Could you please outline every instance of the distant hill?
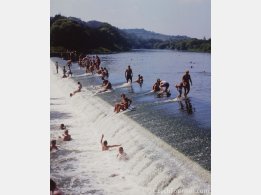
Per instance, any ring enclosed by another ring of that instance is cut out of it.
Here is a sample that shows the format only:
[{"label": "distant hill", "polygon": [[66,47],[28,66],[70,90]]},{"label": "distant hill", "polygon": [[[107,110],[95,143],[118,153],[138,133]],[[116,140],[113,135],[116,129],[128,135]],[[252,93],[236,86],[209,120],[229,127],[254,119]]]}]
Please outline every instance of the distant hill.
[{"label": "distant hill", "polygon": [[90,27],[91,28],[96,29],[101,27],[106,24],[108,25],[108,23],[96,21],[94,20],[86,22],[86,25]]},{"label": "distant hill", "polygon": [[121,30],[133,37],[134,36],[138,38],[140,38],[146,40],[153,39],[165,41],[170,40],[180,40],[189,39],[189,37],[185,36],[176,35],[178,36],[169,35],[166,35],[145,30],[146,29],[123,29]]},{"label": "distant hill", "polygon": [[145,30],[146,29],[120,29],[108,23],[96,21],[94,20],[86,22],[76,17],[68,17],[57,15],[50,18],[50,39],[51,53],[63,52],[68,50],[73,51],[92,53],[100,53],[127,51],[131,49],[170,49],[184,51],[188,51],[211,52],[211,39],[207,40],[195,39],[185,36],[180,36],[166,35]]}]

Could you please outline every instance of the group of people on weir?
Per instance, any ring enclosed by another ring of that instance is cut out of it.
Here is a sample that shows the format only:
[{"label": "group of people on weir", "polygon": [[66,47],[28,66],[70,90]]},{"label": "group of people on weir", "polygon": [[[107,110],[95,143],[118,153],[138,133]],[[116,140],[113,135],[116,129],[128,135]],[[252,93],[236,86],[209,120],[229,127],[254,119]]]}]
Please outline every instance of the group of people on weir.
[{"label": "group of people on weir", "polygon": [[[109,76],[108,70],[104,67],[100,67],[101,61],[97,55],[93,56],[88,56],[88,55],[84,57],[80,55],[78,63],[80,67],[85,69],[85,72],[92,75],[96,73],[101,76],[102,82],[102,89],[98,92],[104,92],[108,90],[112,90],[112,83],[108,80]],[[188,69],[182,77],[182,81],[174,86],[179,94],[177,98],[181,98],[183,90],[184,88],[184,98],[187,98],[187,96],[190,91],[190,85],[192,85],[192,80]],[[157,97],[170,97],[171,95],[169,88],[170,84],[166,81],[158,78],[152,87],[152,91],[150,92],[156,93]],[[129,159],[123,148],[120,144],[116,145],[109,145],[107,140],[103,140],[105,136],[102,134],[100,142],[102,151],[106,151],[112,148],[118,147],[118,153],[116,157],[120,160],[127,160]],[[120,102],[116,103],[114,107],[114,112],[118,113],[122,110],[123,111],[128,109],[132,105],[132,100],[128,98],[125,94],[121,94],[121,98]],[[72,77],[73,74],[71,68],[72,64],[72,60],[70,58],[63,67],[63,72],[62,78]],[[71,136],[67,127],[62,123],[59,128],[65,132],[57,138],[65,142],[72,140]],[[132,69],[130,65],[126,68],[125,73],[126,82],[131,84],[133,80],[133,73]],[[57,186],[55,182],[51,178],[50,183],[51,181],[50,191],[54,194],[58,195],[62,195],[62,193]],[[70,97],[74,96],[77,93],[81,92],[82,86],[81,82],[77,82],[78,86],[76,90],[70,93]],[[56,140],[52,138],[50,145],[50,151],[58,150],[58,146],[56,144]],[[138,79],[134,81],[142,87],[144,81],[142,75],[138,74]],[[59,72],[59,66],[57,61],[55,64],[57,75]]]},{"label": "group of people on weir", "polygon": [[[101,67],[101,58],[97,55],[91,56],[87,55],[87,56],[80,55],[79,57],[78,64],[81,68],[85,68],[85,72],[93,75],[95,73],[101,76],[102,82],[102,89],[99,90],[98,93],[104,92],[112,89],[112,83],[108,80],[109,76],[109,73],[106,67]],[[187,98],[188,94],[190,91],[190,86],[192,86],[192,80],[188,70],[183,74],[181,82],[175,85],[179,95],[178,94],[177,98],[181,98],[183,93],[184,98]],[[152,87],[152,91],[156,93],[157,97],[170,97],[171,93],[169,89],[170,85],[168,81],[162,80],[158,78]],[[121,99],[120,103],[116,103],[113,111],[117,113],[121,110],[125,110],[129,107],[132,102],[131,100],[127,98],[125,94],[121,94]],[[73,75],[71,68],[73,60],[69,59],[66,64],[63,68],[63,74],[62,79]],[[125,78],[127,83],[132,83],[133,79],[133,70],[129,64],[125,72]],[[138,79],[134,81],[142,87],[144,80],[142,75],[138,74]],[[78,84],[78,88],[74,92],[70,93],[71,97],[80,91],[81,93],[82,85],[79,81]],[[56,64],[56,69],[58,74],[59,65],[57,61]],[[66,70],[66,65],[68,68],[68,70]],[[184,89],[184,94],[183,92]]]},{"label": "group of people on weir", "polygon": [[[115,157],[119,160],[128,160],[129,158],[127,154],[125,152],[122,146],[120,145],[109,145],[107,140],[103,140],[104,136],[103,133],[100,142],[102,151],[108,151],[110,148],[119,147],[118,149],[118,153]],[[62,191],[58,188],[56,182],[52,179],[50,179],[50,191],[52,195],[63,195]],[[60,126],[60,130],[64,130],[64,134],[62,134],[62,138],[60,135],[58,138],[63,140],[64,141],[70,141],[72,140],[71,135],[70,135],[68,130],[64,124],[61,124]],[[54,139],[51,140],[50,151],[52,151],[50,152],[59,150],[58,146],[56,144],[56,140]],[[115,174],[110,177],[116,176],[118,174]]]},{"label": "group of people on weir", "polygon": [[[60,130],[63,130],[64,132],[61,137],[60,135],[58,138],[59,139],[66,142],[72,140],[71,135],[70,136],[69,131],[64,124],[61,124],[60,126]],[[58,188],[56,182],[52,179],[50,179],[50,191],[52,195],[63,195],[62,191]],[[59,149],[56,143],[57,141],[56,139],[52,139],[50,145],[50,152],[59,150]]]}]

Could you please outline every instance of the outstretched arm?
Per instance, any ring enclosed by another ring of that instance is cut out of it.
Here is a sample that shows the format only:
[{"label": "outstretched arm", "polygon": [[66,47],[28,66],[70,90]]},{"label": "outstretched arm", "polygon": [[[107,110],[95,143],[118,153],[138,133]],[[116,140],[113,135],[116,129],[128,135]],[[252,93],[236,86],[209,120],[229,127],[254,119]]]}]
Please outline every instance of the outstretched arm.
[{"label": "outstretched arm", "polygon": [[122,145],[110,145],[106,147],[112,148],[113,147],[118,147]]},{"label": "outstretched arm", "polygon": [[100,143],[102,144],[103,139],[104,135],[102,134],[101,140]]}]

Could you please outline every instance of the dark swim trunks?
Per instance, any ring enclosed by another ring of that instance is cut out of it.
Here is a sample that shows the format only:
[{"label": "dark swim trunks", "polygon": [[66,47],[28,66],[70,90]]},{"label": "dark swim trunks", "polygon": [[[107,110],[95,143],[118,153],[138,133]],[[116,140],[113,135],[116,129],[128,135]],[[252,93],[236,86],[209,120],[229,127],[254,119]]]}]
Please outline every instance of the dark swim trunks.
[{"label": "dark swim trunks", "polygon": [[131,75],[127,75],[126,77],[127,83],[129,79],[130,80],[131,80],[132,83],[132,76]]}]

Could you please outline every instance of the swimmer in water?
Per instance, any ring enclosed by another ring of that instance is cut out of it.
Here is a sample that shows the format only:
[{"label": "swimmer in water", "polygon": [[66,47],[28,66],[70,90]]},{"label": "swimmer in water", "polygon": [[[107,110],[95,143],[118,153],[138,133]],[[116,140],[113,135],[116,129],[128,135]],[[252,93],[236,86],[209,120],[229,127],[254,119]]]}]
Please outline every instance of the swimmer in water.
[{"label": "swimmer in water", "polygon": [[183,82],[181,82],[175,86],[179,93],[178,98],[180,98],[182,94],[182,90],[184,86],[183,87]]},{"label": "swimmer in water", "polygon": [[56,140],[52,140],[51,142],[50,151],[54,150],[58,150],[58,147],[56,145]]},{"label": "swimmer in water", "polygon": [[61,124],[60,127],[61,130],[65,130],[66,128],[67,127],[63,124]]},{"label": "swimmer in water", "polygon": [[[63,137],[63,141],[71,141],[71,136],[68,131],[69,130],[65,130],[63,135],[62,135]],[[61,138],[60,136],[59,138]]]},{"label": "swimmer in water", "polygon": [[120,145],[108,145],[108,144],[107,140],[105,140],[103,141],[104,136],[103,133],[100,141],[102,147],[102,151],[110,150],[109,149],[109,148],[122,146]]},{"label": "swimmer in water", "polygon": [[128,160],[129,159],[126,153],[124,152],[123,147],[120,147],[119,149],[119,153],[117,155],[117,159],[120,160]]}]

